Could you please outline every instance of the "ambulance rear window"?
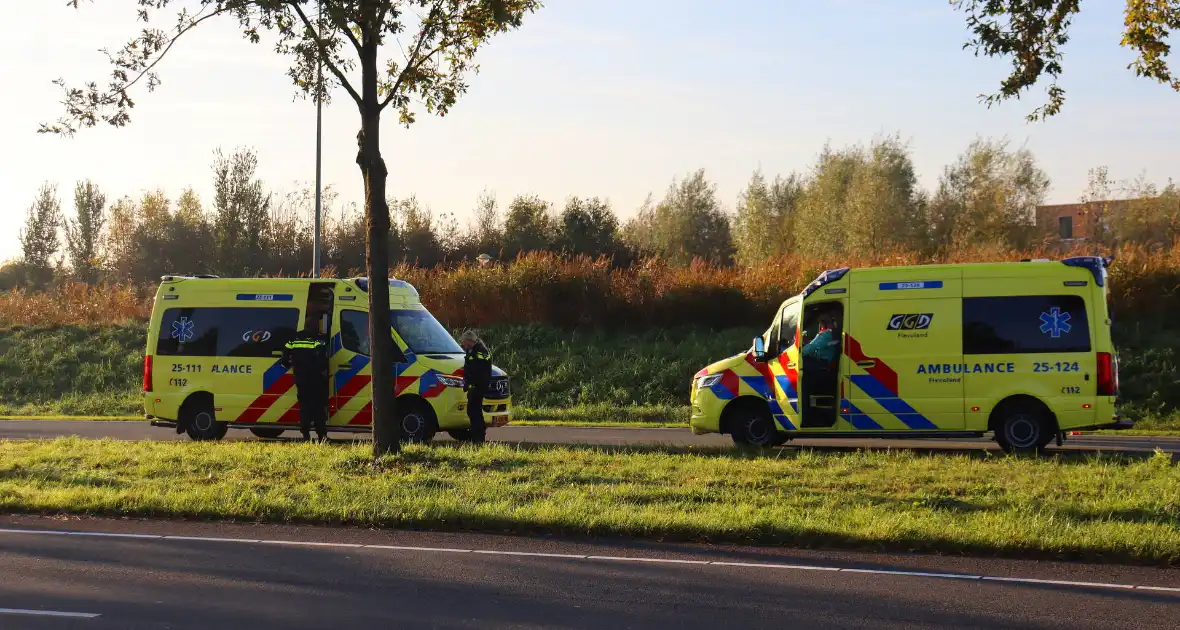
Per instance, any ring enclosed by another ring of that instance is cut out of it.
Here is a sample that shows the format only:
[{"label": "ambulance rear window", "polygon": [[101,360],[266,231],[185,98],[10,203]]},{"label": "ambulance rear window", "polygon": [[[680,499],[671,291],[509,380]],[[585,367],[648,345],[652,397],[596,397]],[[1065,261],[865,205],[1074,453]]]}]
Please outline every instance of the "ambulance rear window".
[{"label": "ambulance rear window", "polygon": [[249,308],[224,307],[220,308],[176,308],[166,310],[162,316],[156,354],[163,356],[191,356],[270,357],[295,336],[299,320],[299,310],[295,308]]},{"label": "ambulance rear window", "polygon": [[1086,304],[1082,297],[1075,295],[1017,296],[963,298],[963,352],[968,355],[983,354],[1010,354],[1090,352],[1091,346]]}]

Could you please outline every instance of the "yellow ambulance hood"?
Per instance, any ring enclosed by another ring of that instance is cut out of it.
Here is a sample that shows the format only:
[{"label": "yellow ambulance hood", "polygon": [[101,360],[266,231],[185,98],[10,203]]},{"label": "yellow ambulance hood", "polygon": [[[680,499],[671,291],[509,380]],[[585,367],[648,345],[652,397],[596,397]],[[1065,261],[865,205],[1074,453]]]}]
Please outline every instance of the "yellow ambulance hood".
[{"label": "yellow ambulance hood", "polygon": [[746,357],[751,351],[746,351],[710,364],[698,372],[696,376],[702,376],[720,373],[747,363]]},{"label": "yellow ambulance hood", "polygon": [[[426,368],[430,370],[434,370],[443,375],[462,375],[462,370],[464,363],[464,355],[460,354],[433,353],[427,354],[416,355],[416,359]],[[492,371],[494,376],[507,376],[505,371],[493,365]]]}]

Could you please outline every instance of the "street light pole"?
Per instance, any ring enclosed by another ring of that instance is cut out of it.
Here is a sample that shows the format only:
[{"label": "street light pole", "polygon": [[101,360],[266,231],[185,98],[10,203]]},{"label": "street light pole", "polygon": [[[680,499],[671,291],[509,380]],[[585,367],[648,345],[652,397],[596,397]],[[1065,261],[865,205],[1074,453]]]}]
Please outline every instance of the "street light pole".
[{"label": "street light pole", "polygon": [[[322,105],[323,88],[322,56],[317,53],[317,81],[316,102],[317,108],[316,131],[316,166],[313,255],[313,278],[320,278],[322,271],[322,260],[321,256],[322,246],[321,238],[322,222]],[[323,27],[322,4],[321,0],[318,7],[318,29],[317,38],[322,39]]]}]

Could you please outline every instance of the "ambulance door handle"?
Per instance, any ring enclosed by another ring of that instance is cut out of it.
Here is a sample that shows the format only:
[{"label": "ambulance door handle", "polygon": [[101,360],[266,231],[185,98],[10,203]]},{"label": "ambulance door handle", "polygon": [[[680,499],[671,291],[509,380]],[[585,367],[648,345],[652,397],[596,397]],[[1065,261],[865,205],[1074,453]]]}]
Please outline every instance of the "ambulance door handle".
[{"label": "ambulance door handle", "polygon": [[338,364],[337,368],[344,369],[350,369],[352,366],[349,364]]},{"label": "ambulance door handle", "polygon": [[795,369],[798,365],[794,362],[790,362],[786,365],[787,369]]},{"label": "ambulance door handle", "polygon": [[876,361],[872,360],[866,360],[864,361],[859,361],[855,364],[859,367],[866,368],[872,368],[876,366]]}]

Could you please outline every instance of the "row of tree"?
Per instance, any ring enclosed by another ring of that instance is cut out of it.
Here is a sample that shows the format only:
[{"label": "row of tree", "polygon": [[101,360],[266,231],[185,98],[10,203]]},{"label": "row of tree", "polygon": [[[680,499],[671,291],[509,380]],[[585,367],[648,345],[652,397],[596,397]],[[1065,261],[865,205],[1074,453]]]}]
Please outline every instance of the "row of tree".
[{"label": "row of tree", "polygon": [[[478,198],[471,223],[463,229],[452,214],[436,215],[414,198],[388,201],[395,217],[387,238],[395,260],[428,267],[487,254],[504,259],[529,251],[552,251],[570,255],[609,256],[622,267],[648,255],[683,265],[699,257],[720,264],[752,265],[768,257],[789,252],[816,255],[895,248],[935,255],[969,245],[994,244],[1021,250],[1039,242],[1047,231],[1035,224],[1035,208],[1043,201],[1050,182],[1029,150],[1012,150],[1003,142],[977,140],[943,172],[933,194],[919,185],[909,148],[894,135],[862,146],[823,150],[809,172],[769,178],[757,171],[739,197],[735,212],[726,211],[702,169],[672,183],[660,202],[649,197],[633,219],[622,225],[605,199],[569,197],[560,208],[534,195],[518,196],[502,209],[493,195]],[[159,190],[107,204],[107,197],[90,180],[75,184],[73,216],[65,219],[55,186],[45,183],[31,206],[20,237],[23,259],[5,268],[0,284],[38,286],[67,275],[87,283],[102,280],[149,281],[165,273],[214,273],[220,275],[296,274],[308,272],[313,245],[311,225],[312,191],[271,194],[257,176],[257,155],[251,150],[239,150],[227,156],[217,151],[213,165],[213,195],[208,209],[190,187],[173,200]],[[1180,234],[1180,194],[1172,183],[1160,191],[1142,181],[1125,186],[1122,195],[1145,198],[1111,219],[1110,244],[1129,241],[1169,244]],[[325,194],[324,263],[343,272],[364,269],[365,220],[353,205],[338,206],[330,188]],[[1105,169],[1094,169],[1087,197],[1097,201],[1119,194]]]}]

